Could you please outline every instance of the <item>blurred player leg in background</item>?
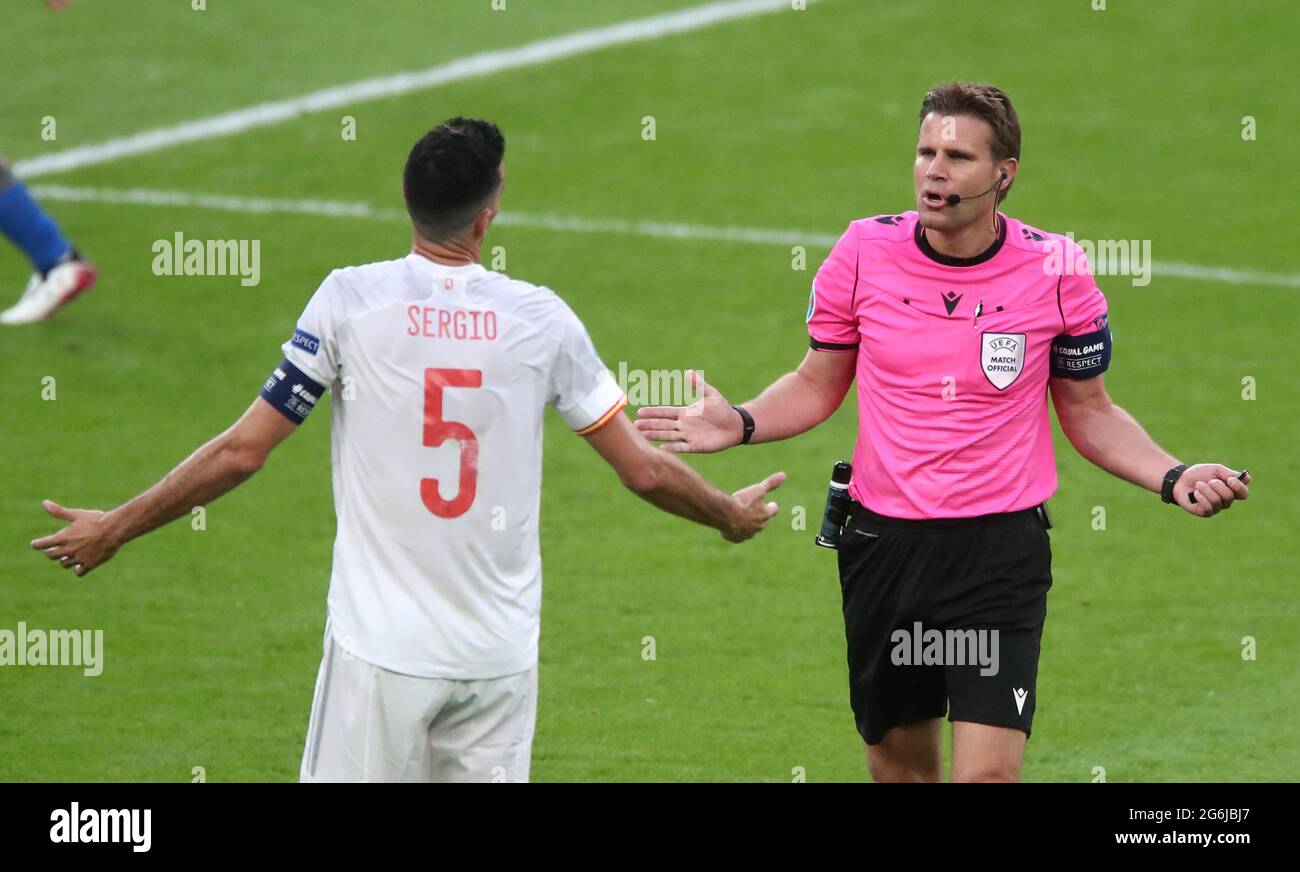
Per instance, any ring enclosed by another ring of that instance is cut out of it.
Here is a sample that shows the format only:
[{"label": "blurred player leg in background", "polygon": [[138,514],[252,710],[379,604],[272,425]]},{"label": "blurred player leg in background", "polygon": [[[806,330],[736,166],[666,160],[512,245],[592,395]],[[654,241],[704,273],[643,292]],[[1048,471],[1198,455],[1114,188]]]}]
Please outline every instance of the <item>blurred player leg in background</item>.
[{"label": "blurred player leg in background", "polygon": [[19,301],[0,314],[0,323],[13,325],[30,323],[46,319],[61,307],[92,287],[96,278],[96,271],[66,239],[53,219],[41,209],[21,182],[14,177],[6,160],[0,156],[0,231],[29,258],[35,271]]}]

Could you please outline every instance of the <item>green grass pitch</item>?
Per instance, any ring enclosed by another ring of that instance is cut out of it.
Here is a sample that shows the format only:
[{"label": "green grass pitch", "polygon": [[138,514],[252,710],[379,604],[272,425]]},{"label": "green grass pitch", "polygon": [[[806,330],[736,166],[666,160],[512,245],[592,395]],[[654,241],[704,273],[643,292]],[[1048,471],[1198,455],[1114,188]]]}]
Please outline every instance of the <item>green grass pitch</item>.
[{"label": "green grass pitch", "polygon": [[[1086,3],[827,2],[299,118],[286,123],[31,180],[31,184],[352,201],[400,210],[400,167],[413,140],[453,113],[492,117],[508,135],[505,211],[794,230],[833,237],[854,217],[910,208],[916,106],[928,85],[951,77],[995,81],[1013,96],[1025,130],[1021,175],[1005,210],[1035,225],[1084,238],[1150,239],[1155,260],[1294,275],[1295,68],[1288,2]],[[45,325],[0,330],[0,627],[102,628],[106,649],[103,675],[88,679],[75,669],[0,666],[0,780],[189,780],[196,765],[213,781],[296,779],[319,653],[333,529],[326,412],[318,412],[248,485],[210,506],[204,532],[183,521],[127,546],[114,561],[81,581],[28,550],[27,541],[55,528],[38,503],[108,508],[137,493],[237,416],[257,393],[305,301],[330,268],[401,256],[410,233],[402,221],[51,201],[44,204],[103,271],[98,288]],[[1087,465],[1057,434],[1061,489],[1053,501],[1055,573],[1024,778],[1033,781],[1156,781],[1294,780],[1300,770],[1296,438],[1300,421],[1294,342],[1300,334],[1296,285],[1156,277],[1146,288],[1104,278],[1117,343],[1107,386],[1165,447],[1184,458],[1246,465],[1257,481],[1250,503],[1206,522]],[[851,397],[833,419],[797,440],[689,460],[715,483],[736,488],[780,468],[790,473],[770,530],[742,547],[641,504],[556,415],[548,415],[542,525],[545,580],[535,780],[745,780],[866,781],[850,710],[834,555],[811,545],[832,461],[851,454],[857,405]],[[85,0],[56,17],[32,0],[6,9],[3,152],[18,159],[689,4],[642,1],[513,0],[499,13],[485,0],[234,4]],[[557,289],[581,315],[610,368],[700,368],[734,403],[748,399],[804,355],[807,288],[826,247],[809,245],[807,271],[792,270],[790,246],[500,226],[487,239],[506,248],[510,274]],[[151,245],[180,231],[190,238],[261,239],[262,282],[154,276]],[[18,297],[29,268],[12,246],[0,247],[0,304]],[[341,116],[356,118],[357,140],[341,139]],[[40,138],[44,117],[57,120],[57,141]],[[792,529],[793,508],[805,507],[809,530]],[[642,117],[655,116],[656,139],[642,140]],[[1256,639],[1257,660],[1242,659],[1244,636]],[[1246,115],[1256,118],[1257,139],[1241,138]],[[56,379],[57,400],[42,399],[44,378]],[[654,636],[657,659],[641,658],[645,636]],[[1106,530],[1093,530],[1094,506],[1106,510]]]}]

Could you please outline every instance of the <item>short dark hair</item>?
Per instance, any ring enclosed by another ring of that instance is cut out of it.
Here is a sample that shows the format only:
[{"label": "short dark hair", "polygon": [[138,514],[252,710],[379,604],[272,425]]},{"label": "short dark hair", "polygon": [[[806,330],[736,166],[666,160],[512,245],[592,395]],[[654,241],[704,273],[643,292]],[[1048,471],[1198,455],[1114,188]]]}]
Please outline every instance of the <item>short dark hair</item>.
[{"label": "short dark hair", "polygon": [[[923,98],[918,121],[922,123],[931,112],[944,116],[966,115],[978,118],[986,122],[992,130],[990,149],[994,160],[1019,159],[1021,148],[1021,131],[1017,114],[1008,95],[994,85],[961,81],[954,81],[935,86]],[[1011,182],[999,192],[998,203],[1009,194]]]},{"label": "short dark hair", "polygon": [[505,147],[504,135],[496,125],[485,120],[457,116],[437,125],[415,143],[404,166],[403,191],[408,213],[416,230],[426,239],[437,241],[461,236],[496,192],[502,181],[500,169]]}]

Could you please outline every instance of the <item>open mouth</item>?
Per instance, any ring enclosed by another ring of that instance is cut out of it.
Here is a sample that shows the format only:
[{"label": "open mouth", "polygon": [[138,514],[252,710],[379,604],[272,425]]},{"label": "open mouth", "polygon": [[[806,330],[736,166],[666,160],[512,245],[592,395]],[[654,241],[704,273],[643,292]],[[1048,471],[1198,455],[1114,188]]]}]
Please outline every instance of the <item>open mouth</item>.
[{"label": "open mouth", "polygon": [[941,193],[931,190],[923,191],[922,198],[923,202],[933,207],[939,207],[945,203],[945,198]]}]

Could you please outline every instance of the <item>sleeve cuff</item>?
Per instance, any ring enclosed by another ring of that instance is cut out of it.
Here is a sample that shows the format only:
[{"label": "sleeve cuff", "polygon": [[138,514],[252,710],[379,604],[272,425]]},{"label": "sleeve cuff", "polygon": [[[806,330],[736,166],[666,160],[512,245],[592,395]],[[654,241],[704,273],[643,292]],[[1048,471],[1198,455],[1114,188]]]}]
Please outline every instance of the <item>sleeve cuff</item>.
[{"label": "sleeve cuff", "polygon": [[859,342],[839,343],[824,342],[815,338],[810,338],[810,347],[815,350],[841,352],[858,350],[859,346]]},{"label": "sleeve cuff", "polygon": [[621,411],[627,404],[627,397],[621,396],[614,406],[610,409],[596,421],[587,427],[580,430],[575,431],[576,435],[583,436],[588,436],[593,434],[609,424]]},{"label": "sleeve cuff", "polygon": [[595,388],[585,397],[569,409],[561,409],[560,413],[570,428],[582,435],[586,435],[605,423],[616,413],[626,405],[627,399],[614,377],[605,369],[602,374]]}]

